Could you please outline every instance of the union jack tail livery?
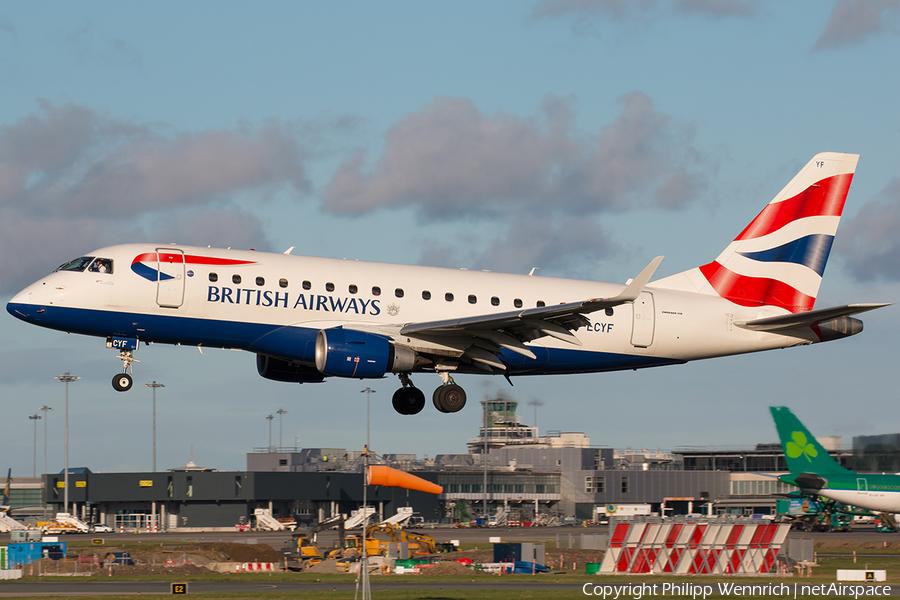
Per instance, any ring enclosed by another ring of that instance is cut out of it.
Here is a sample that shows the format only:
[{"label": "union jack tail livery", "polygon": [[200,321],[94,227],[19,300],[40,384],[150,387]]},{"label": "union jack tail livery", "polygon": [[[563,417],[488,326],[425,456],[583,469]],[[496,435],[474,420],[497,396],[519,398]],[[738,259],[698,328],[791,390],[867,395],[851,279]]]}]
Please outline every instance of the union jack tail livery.
[{"label": "union jack tail livery", "polygon": [[690,279],[695,290],[701,293],[719,296],[743,307],[773,306],[795,313],[812,310],[859,156],[854,154],[822,153],[815,156],[759,214],[714,261],[683,274]]}]

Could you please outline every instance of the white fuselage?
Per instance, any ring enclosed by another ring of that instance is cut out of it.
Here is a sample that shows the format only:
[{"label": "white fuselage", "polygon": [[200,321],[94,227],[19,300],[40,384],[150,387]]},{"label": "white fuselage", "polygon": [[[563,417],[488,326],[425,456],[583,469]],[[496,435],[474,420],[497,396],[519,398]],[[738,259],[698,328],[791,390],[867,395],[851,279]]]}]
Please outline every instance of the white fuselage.
[{"label": "white fuselage", "polygon": [[[615,296],[625,285],[587,281],[287,255],[260,252],[139,244],[101,248],[89,256],[110,259],[110,273],[58,270],[28,287],[10,300],[7,311],[28,322],[65,331],[109,338],[135,338],[141,341],[243,349],[312,365],[317,331],[342,326],[366,328],[415,347],[416,340],[398,340],[399,326]],[[548,336],[528,343],[536,358],[503,352],[508,374],[587,372],[647,367],[811,343],[811,339],[751,331],[732,326],[733,322],[784,314],[784,309],[742,307],[716,296],[654,287],[652,282],[635,302],[587,315],[591,324],[574,331],[581,347]],[[169,263],[138,259],[156,254],[186,257]]]}]

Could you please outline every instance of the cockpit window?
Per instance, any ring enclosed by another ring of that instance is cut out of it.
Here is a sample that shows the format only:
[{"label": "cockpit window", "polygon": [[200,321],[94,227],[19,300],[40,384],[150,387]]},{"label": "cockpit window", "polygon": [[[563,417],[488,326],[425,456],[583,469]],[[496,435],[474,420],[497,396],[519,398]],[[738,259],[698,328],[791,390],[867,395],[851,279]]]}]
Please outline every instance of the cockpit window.
[{"label": "cockpit window", "polygon": [[90,272],[99,273],[112,273],[113,269],[112,268],[113,261],[110,259],[98,258],[90,265],[89,270]]},{"label": "cockpit window", "polygon": [[83,272],[89,264],[93,261],[94,257],[81,257],[65,263],[57,268],[56,271],[70,271]]}]

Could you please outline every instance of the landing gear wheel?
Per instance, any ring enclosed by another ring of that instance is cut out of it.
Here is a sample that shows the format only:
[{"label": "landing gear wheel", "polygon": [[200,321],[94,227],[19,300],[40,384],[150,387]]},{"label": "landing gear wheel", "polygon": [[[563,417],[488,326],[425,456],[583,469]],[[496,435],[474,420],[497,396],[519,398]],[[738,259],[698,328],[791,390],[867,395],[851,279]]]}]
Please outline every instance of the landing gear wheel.
[{"label": "landing gear wheel", "polygon": [[127,391],[131,388],[133,384],[133,380],[131,376],[125,372],[121,374],[117,374],[112,380],[112,385],[115,390],[121,392]]},{"label": "landing gear wheel", "polygon": [[392,403],[394,408],[399,414],[408,415],[418,414],[424,408],[425,402],[425,397],[423,392],[417,388],[413,387],[404,387],[397,390],[392,397]]},{"label": "landing gear wheel", "polygon": [[440,412],[447,413],[455,413],[462,409],[466,403],[466,394],[462,387],[455,384],[449,384],[437,387],[433,395],[433,404]]}]

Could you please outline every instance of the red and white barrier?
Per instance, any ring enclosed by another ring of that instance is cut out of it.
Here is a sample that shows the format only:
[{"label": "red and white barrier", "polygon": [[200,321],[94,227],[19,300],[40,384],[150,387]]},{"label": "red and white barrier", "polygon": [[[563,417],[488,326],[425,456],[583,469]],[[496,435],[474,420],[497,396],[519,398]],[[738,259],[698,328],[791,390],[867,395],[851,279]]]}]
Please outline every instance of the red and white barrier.
[{"label": "red and white barrier", "polygon": [[274,563],[268,562],[251,562],[242,564],[236,568],[243,572],[272,572],[275,570]]},{"label": "red and white barrier", "polygon": [[668,521],[633,521],[617,520],[613,523],[609,546],[598,571],[603,574],[623,573],[722,574],[735,574],[754,575],[777,572],[776,558],[790,530],[790,525],[767,522],[724,522],[712,519],[704,521],[676,522]]}]

